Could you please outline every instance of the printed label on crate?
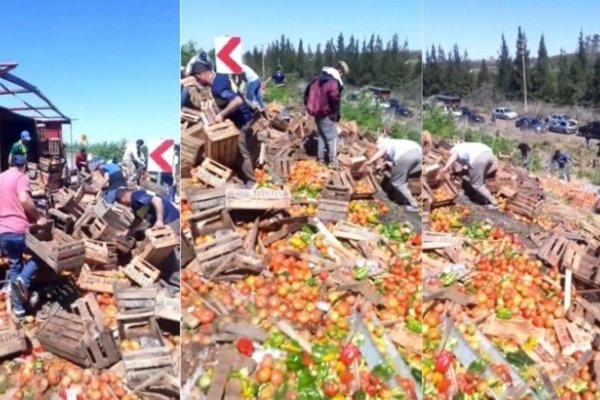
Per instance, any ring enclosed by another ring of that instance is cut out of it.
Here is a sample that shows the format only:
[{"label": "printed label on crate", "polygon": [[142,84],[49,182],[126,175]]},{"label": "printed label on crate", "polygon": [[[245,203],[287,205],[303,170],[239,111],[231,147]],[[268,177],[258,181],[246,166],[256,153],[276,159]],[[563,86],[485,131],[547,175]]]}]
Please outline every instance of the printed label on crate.
[{"label": "printed label on crate", "polygon": [[113,293],[113,285],[122,286],[131,286],[130,282],[124,279],[120,278],[116,276],[107,276],[95,275],[91,273],[82,272],[78,280],[78,285],[82,288],[88,290],[100,292],[104,292]]},{"label": "printed label on crate", "polygon": [[202,210],[215,207],[224,206],[225,204],[225,196],[220,196],[222,197],[218,197],[201,201],[196,201],[192,203],[191,204],[191,208],[194,210]]},{"label": "printed label on crate", "polygon": [[213,174],[203,167],[199,167],[197,170],[196,175],[197,178],[209,185],[216,187],[224,185],[227,181],[225,179],[214,174]]},{"label": "printed label on crate", "polygon": [[125,267],[124,271],[127,276],[141,286],[146,287],[152,285],[155,280],[148,276],[138,269],[137,265],[130,263]]},{"label": "printed label on crate", "polygon": [[287,208],[291,206],[291,194],[289,190],[261,189],[227,189],[226,194],[226,207],[230,208],[249,209]]},{"label": "printed label on crate", "polygon": [[0,345],[10,343],[21,340],[23,339],[23,335],[19,332],[10,330],[12,331],[4,332],[0,333]]},{"label": "printed label on crate", "polygon": [[120,308],[128,308],[126,309],[135,308],[154,308],[157,303],[155,300],[147,299],[141,300],[143,299],[118,299],[117,302]]}]

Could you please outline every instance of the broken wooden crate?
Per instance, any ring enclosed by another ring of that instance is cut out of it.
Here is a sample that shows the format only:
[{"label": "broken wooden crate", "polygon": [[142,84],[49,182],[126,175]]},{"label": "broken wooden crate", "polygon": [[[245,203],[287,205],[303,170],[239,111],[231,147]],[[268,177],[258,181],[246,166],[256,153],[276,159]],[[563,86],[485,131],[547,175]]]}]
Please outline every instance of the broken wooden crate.
[{"label": "broken wooden crate", "polygon": [[124,286],[124,287],[131,286],[131,282],[122,271],[117,270],[105,271],[94,271],[85,265],[84,265],[77,280],[77,286],[83,290],[101,293],[114,293],[114,288]]},{"label": "broken wooden crate", "polygon": [[47,228],[36,226],[32,226],[26,236],[26,246],[29,250],[32,253],[53,269],[58,273],[68,270],[76,270],[81,269],[85,261],[85,246],[83,241],[74,239],[70,236],[59,230],[50,228],[50,237],[42,237],[49,232],[44,232]]},{"label": "broken wooden crate", "polygon": [[35,335],[46,351],[50,352],[83,367],[105,368],[117,362],[120,357],[117,346],[111,333],[105,329],[98,333],[95,329],[91,329],[82,321],[82,317],[64,310],[55,303],[55,311],[41,326]]},{"label": "broken wooden crate", "polygon": [[432,182],[433,186],[431,186],[424,181],[423,188],[428,194],[430,201],[430,207],[431,209],[448,206],[454,203],[458,195],[458,191],[448,179],[444,179],[436,182]]},{"label": "broken wooden crate", "polygon": [[208,126],[204,125],[200,132],[200,138],[204,140],[205,156],[228,167],[233,167],[235,163],[236,157],[238,150],[238,143],[240,132],[230,120]]},{"label": "broken wooden crate", "polygon": [[379,186],[372,172],[369,172],[361,176],[357,176],[353,177],[352,183],[352,200],[368,199],[372,198],[379,189]]},{"label": "broken wooden crate", "polygon": [[14,323],[9,315],[6,314],[0,317],[2,322],[0,325],[0,358],[2,358],[14,354],[23,352],[28,348],[23,330]]},{"label": "broken wooden crate", "polygon": [[142,259],[154,266],[158,266],[169,257],[169,256],[179,245],[180,239],[170,227],[165,226],[160,228],[154,228],[146,230],[146,238],[142,244],[143,245],[143,249],[139,256]]},{"label": "broken wooden crate", "polygon": [[229,213],[224,206],[218,206],[195,213],[189,216],[188,220],[193,237],[195,238],[199,236],[211,234],[219,230],[234,230],[235,226],[231,218]]},{"label": "broken wooden crate", "polygon": [[146,287],[150,286],[157,281],[160,274],[160,270],[156,268],[152,265],[140,258],[141,257],[135,256],[130,262],[122,271],[133,281],[142,287]]},{"label": "broken wooden crate", "polygon": [[181,319],[181,300],[178,295],[172,296],[164,289],[159,291],[156,301],[155,314],[157,318],[179,322]]},{"label": "broken wooden crate", "polygon": [[153,287],[147,288],[120,287],[116,287],[114,292],[115,298],[119,311],[126,312],[133,310],[138,310],[154,311],[156,304],[158,292],[158,289]]},{"label": "broken wooden crate", "polygon": [[256,210],[279,209],[288,209],[291,205],[291,194],[289,190],[261,189],[226,189],[226,195],[225,204],[228,209],[245,209]]},{"label": "broken wooden crate", "polygon": [[196,257],[201,267],[206,270],[212,269],[217,267],[228,257],[232,257],[235,253],[240,252],[243,247],[242,237],[238,233],[232,232],[216,238],[214,240],[195,246]]},{"label": "broken wooden crate", "polygon": [[328,181],[320,195],[320,199],[326,199],[344,201],[349,201],[353,193],[353,181],[351,176],[348,171],[344,170],[340,171],[332,171]]},{"label": "broken wooden crate", "polygon": [[48,218],[54,222],[54,226],[65,233],[70,234],[73,232],[76,221],[75,217],[71,215],[54,208],[49,209],[47,214]]},{"label": "broken wooden crate", "polygon": [[559,234],[554,233],[544,241],[542,245],[539,249],[537,253],[537,257],[541,260],[545,262],[549,265],[553,267],[559,267],[564,253],[569,243],[569,241]]},{"label": "broken wooden crate", "polygon": [[218,187],[224,185],[232,174],[232,170],[210,158],[206,158],[202,163],[196,170],[195,177],[202,182],[210,186],[214,187]]},{"label": "broken wooden crate", "polygon": [[149,313],[140,313],[137,315],[123,316],[117,320],[119,337],[121,341],[128,340],[136,341],[139,345],[139,349],[129,351],[121,350],[127,383],[132,387],[139,385],[154,375],[163,372],[171,374],[173,373],[172,359],[170,353],[163,340],[162,334],[154,317]]},{"label": "broken wooden crate", "polygon": [[591,285],[600,286],[600,259],[590,254],[585,251],[585,246],[579,245],[573,241],[569,241],[565,248],[562,257],[562,267],[565,268],[570,269],[575,277]]}]

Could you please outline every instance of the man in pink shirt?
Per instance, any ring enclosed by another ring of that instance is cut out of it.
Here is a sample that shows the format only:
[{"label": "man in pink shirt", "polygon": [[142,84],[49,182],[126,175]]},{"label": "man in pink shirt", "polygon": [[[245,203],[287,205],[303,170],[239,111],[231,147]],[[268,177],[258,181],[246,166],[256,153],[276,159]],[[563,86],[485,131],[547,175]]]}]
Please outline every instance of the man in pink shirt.
[{"label": "man in pink shirt", "polygon": [[25,306],[29,298],[29,288],[38,265],[31,259],[25,263],[23,255],[26,251],[25,236],[33,220],[38,224],[45,224],[46,220],[35,206],[29,194],[29,180],[24,171],[27,160],[23,155],[15,155],[11,161],[11,167],[0,175],[0,192],[2,196],[0,203],[0,248],[2,252],[9,260],[9,272],[8,276],[11,287],[11,293],[12,311],[18,319],[25,318],[26,312]]}]

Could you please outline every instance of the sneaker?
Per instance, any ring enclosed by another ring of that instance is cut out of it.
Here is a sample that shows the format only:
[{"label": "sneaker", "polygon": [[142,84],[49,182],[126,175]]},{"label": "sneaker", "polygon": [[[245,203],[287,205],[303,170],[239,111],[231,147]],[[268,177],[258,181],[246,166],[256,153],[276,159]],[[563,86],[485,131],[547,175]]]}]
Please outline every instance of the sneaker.
[{"label": "sneaker", "polygon": [[416,207],[412,206],[406,206],[405,209],[407,212],[417,212],[420,210]]},{"label": "sneaker", "polygon": [[488,210],[498,210],[499,208],[500,207],[496,204],[490,204],[486,205],[486,207]]},{"label": "sneaker", "polygon": [[26,311],[23,309],[13,309],[12,311],[15,317],[20,321],[25,319],[26,315]]},{"label": "sneaker", "polygon": [[18,277],[14,283],[12,285],[12,289],[16,295],[19,301],[24,304],[28,303],[29,297],[28,289],[27,288],[22,279],[22,278]]},{"label": "sneaker", "polygon": [[37,291],[33,291],[30,295],[29,300],[29,305],[30,307],[35,309],[38,304],[40,300],[40,297],[38,292]]}]

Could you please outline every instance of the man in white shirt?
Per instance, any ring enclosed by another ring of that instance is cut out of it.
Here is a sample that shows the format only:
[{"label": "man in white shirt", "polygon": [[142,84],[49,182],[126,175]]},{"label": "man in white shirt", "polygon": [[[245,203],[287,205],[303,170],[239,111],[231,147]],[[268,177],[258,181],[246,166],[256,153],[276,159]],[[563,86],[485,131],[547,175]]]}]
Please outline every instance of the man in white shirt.
[{"label": "man in white shirt", "polygon": [[141,149],[144,144],[144,141],[140,139],[135,142],[132,141],[127,143],[124,153],[123,160],[123,164],[124,170],[126,174],[126,178],[129,182],[133,182],[137,176],[136,172],[145,165],[145,161],[142,157]]},{"label": "man in white shirt", "polygon": [[399,197],[404,200],[410,205],[405,208],[409,211],[418,211],[418,204],[408,187],[408,180],[410,176],[417,173],[421,170],[422,158],[422,150],[418,143],[410,140],[394,139],[384,136],[380,137],[377,143],[378,151],[363,165],[362,170],[366,169],[366,166],[371,165],[377,160],[385,156],[387,160],[392,162],[391,175],[391,183],[395,192],[393,200],[398,201]]},{"label": "man in white shirt", "polygon": [[259,75],[252,69],[246,64],[242,64],[243,71],[242,78],[243,81],[246,82],[246,101],[252,105],[256,103],[261,111],[264,110],[265,106],[262,91],[262,84]]},{"label": "man in white shirt", "polygon": [[493,209],[498,209],[498,202],[485,186],[485,179],[494,169],[496,159],[491,149],[486,144],[471,142],[465,142],[454,145],[451,150],[451,154],[446,164],[441,170],[442,174],[448,172],[453,165],[457,162],[462,165],[468,167],[468,172],[470,180],[469,184],[473,189],[489,202],[488,208]]}]

